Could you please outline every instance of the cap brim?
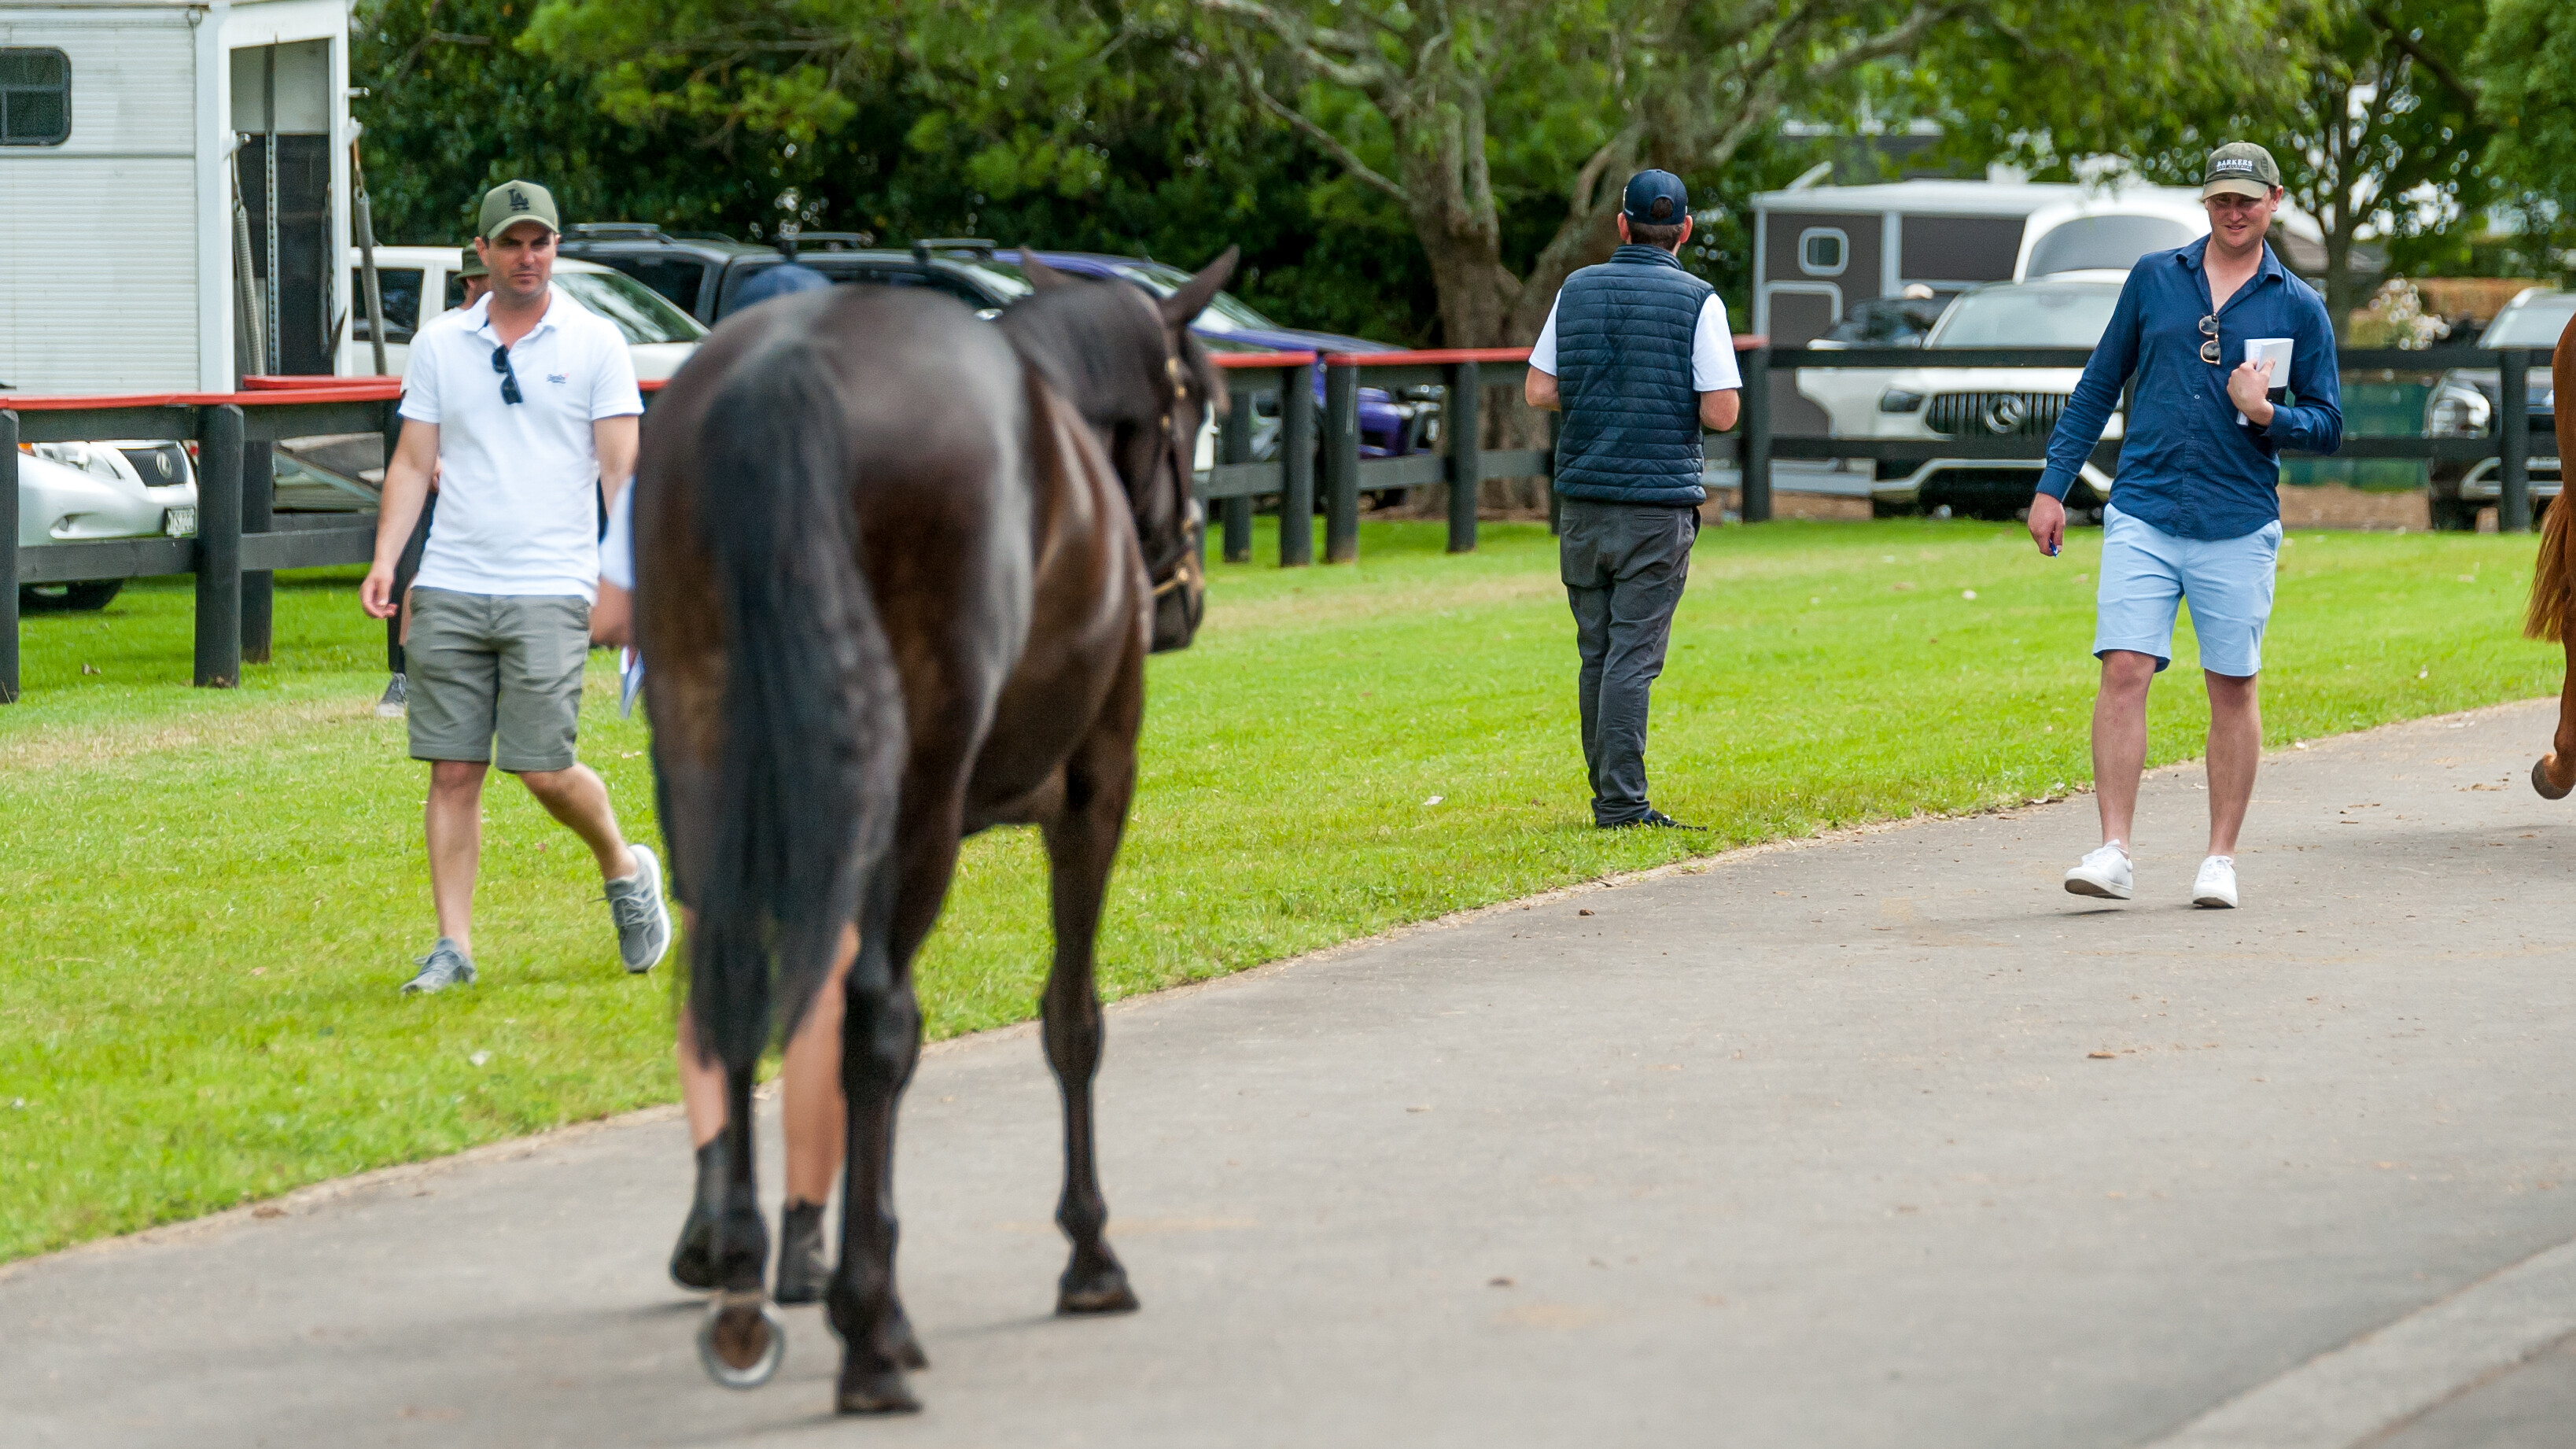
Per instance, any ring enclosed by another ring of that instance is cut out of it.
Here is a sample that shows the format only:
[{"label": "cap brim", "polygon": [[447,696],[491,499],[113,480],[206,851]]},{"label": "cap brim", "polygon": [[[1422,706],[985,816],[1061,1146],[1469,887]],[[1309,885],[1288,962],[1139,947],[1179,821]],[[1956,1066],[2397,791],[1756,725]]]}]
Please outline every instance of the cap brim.
[{"label": "cap brim", "polygon": [[507,234],[512,227],[524,222],[533,222],[543,227],[550,234],[558,233],[559,229],[552,219],[532,213],[519,213],[503,219],[482,234],[485,241],[498,240]]},{"label": "cap brim", "polygon": [[2205,183],[2201,195],[2203,199],[2222,194],[2236,195],[2259,199],[2269,197],[2272,188],[2269,184],[2254,178],[2224,178]]}]

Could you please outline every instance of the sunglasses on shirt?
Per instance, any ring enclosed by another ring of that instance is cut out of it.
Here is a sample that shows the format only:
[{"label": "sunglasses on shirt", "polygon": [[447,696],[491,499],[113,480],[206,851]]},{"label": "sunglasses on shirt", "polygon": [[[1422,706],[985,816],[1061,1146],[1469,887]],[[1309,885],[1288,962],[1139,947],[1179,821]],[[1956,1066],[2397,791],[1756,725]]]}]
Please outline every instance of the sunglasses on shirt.
[{"label": "sunglasses on shirt", "polygon": [[[518,405],[524,401],[510,360],[508,346],[497,346],[492,356],[492,369],[502,378],[501,395],[506,405]],[[2216,345],[2212,342],[2204,351],[2205,357]],[[2210,356],[2207,360],[2216,361],[2215,356]]]},{"label": "sunglasses on shirt", "polygon": [[2219,340],[2220,326],[2218,317],[2214,314],[2201,318],[2198,329],[2205,339],[2198,350],[2202,361],[2211,365],[2220,365],[2223,355]]}]

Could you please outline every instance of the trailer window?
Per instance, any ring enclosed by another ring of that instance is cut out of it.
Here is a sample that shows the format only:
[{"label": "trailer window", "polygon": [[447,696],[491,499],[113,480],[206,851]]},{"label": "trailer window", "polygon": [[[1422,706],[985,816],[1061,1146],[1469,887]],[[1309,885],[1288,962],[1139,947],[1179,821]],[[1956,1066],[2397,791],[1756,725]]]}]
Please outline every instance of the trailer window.
[{"label": "trailer window", "polygon": [[31,146],[58,146],[68,139],[71,123],[70,68],[66,53],[56,49],[0,48],[0,145]]},{"label": "trailer window", "polygon": [[1808,275],[1833,276],[1843,274],[1848,262],[1848,237],[1844,231],[1834,228],[1810,228],[1800,234],[1798,256],[1800,268]]}]

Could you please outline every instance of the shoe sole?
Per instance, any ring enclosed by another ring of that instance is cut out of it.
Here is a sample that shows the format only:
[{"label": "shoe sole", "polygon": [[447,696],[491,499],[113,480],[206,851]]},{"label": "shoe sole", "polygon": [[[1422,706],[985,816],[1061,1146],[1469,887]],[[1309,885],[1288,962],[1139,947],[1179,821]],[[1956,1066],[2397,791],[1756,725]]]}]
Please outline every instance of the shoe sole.
[{"label": "shoe sole", "polygon": [[2192,904],[2197,908],[2231,909],[2236,908],[2237,903],[2235,899],[2208,894],[2194,896]]},{"label": "shoe sole", "polygon": [[2071,894],[2093,898],[2120,900],[2132,899],[2132,890],[2086,876],[2071,874],[2064,880],[2064,889]]}]

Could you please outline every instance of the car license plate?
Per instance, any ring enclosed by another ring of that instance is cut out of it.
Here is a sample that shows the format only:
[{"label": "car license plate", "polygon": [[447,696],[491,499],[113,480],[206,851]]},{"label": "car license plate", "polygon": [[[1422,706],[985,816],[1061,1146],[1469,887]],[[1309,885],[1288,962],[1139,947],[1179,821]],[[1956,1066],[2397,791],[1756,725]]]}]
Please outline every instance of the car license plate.
[{"label": "car license plate", "polygon": [[194,506],[168,508],[165,515],[165,535],[171,537],[191,537],[197,533],[197,510]]}]

